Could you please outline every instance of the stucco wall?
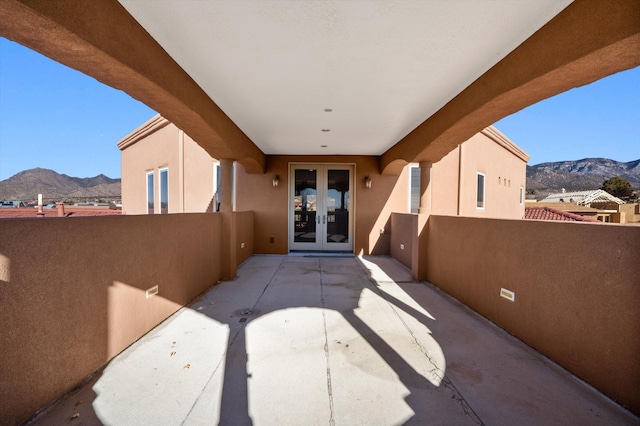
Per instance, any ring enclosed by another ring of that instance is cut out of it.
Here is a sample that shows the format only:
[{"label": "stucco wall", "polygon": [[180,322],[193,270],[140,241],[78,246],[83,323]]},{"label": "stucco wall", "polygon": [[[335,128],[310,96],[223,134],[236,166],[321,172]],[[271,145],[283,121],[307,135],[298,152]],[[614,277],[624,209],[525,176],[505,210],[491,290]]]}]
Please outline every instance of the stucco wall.
[{"label": "stucco wall", "polygon": [[394,213],[391,217],[391,224],[390,255],[404,265],[411,269],[413,265],[413,254],[417,247],[413,247],[417,240],[418,224],[418,215],[412,214],[402,214]]},{"label": "stucco wall", "polygon": [[[495,218],[507,218],[520,219],[524,217],[524,204],[519,203],[520,187],[526,188],[526,163],[481,133],[475,135],[462,145],[461,163],[460,216]],[[476,206],[477,171],[485,174],[485,208],[479,210]]]},{"label": "stucco wall", "polygon": [[159,168],[168,167],[169,173],[169,213],[194,212],[192,213],[206,212],[213,195],[213,164],[215,160],[202,148],[170,122],[164,126],[151,132],[141,139],[122,150],[122,197],[124,213],[130,215],[147,214],[146,172],[154,171],[155,197],[155,213],[160,213],[160,183]]},{"label": "stucco wall", "polygon": [[[640,413],[640,286],[640,228],[635,226],[484,219],[457,217],[431,216],[428,223],[428,279],[439,287],[635,412]],[[515,292],[515,303],[500,297],[501,287]]]},{"label": "stucco wall", "polygon": [[[0,221],[0,304],[0,424],[17,424],[29,418],[39,409],[74,386],[183,305],[220,279],[220,216],[216,214],[188,214],[180,215],[125,216],[102,218],[65,218],[10,220]],[[147,300],[145,290],[155,285],[159,285],[159,294]]]},{"label": "stucco wall", "polygon": [[[390,216],[392,212],[404,213],[409,211],[409,168],[405,167],[399,176],[384,176],[379,173],[379,156],[267,156],[265,174],[247,174],[240,164],[236,164],[235,211],[253,211],[255,215],[255,239],[253,243],[256,253],[288,253],[288,207],[289,163],[351,164],[355,167],[354,187],[352,191],[355,201],[354,254],[390,254]],[[156,205],[159,203],[159,168],[165,166],[169,168],[170,189],[169,212],[206,212],[213,196],[213,159],[187,135],[161,117],[155,117],[150,121],[157,127],[149,127],[147,122],[125,139],[135,141],[125,145],[122,155],[123,208],[126,214],[146,214],[146,170],[154,170],[156,182]],[[433,165],[431,176],[432,214],[457,215],[459,196],[462,214],[472,216],[521,218],[524,214],[524,205],[518,205],[519,186],[513,182],[525,182],[525,163],[485,134],[479,133]],[[478,169],[487,173],[487,208],[481,212],[475,209],[475,173]],[[501,182],[514,175],[512,182],[504,187],[491,184],[493,175],[501,177]],[[363,183],[366,175],[372,180],[372,189],[367,189]],[[279,188],[272,188],[273,175],[279,175]],[[458,191],[459,182],[464,186]],[[463,204],[470,206],[465,211]]]},{"label": "stucco wall", "polygon": [[179,197],[178,189],[179,185],[179,153],[177,139],[177,129],[172,123],[149,135],[144,139],[126,148],[122,153],[122,191],[123,213],[128,214],[147,214],[146,172],[154,171],[155,197],[155,212],[160,213],[159,169],[165,167],[169,168],[169,213],[175,212],[178,205],[177,201]]},{"label": "stucco wall", "polygon": [[[242,166],[237,165],[236,182],[236,210],[250,210],[254,212],[255,228],[254,248],[256,253],[288,253],[288,176],[290,163],[310,163],[355,164],[354,186],[355,212],[354,254],[389,254],[389,229],[391,212],[396,211],[406,212],[408,207],[408,192],[407,169],[399,176],[384,176],[379,174],[378,157],[370,156],[321,157],[313,156],[268,156],[267,161],[267,170],[265,174],[249,174],[244,172]],[[372,189],[366,189],[364,183],[365,176],[369,176],[372,181]],[[272,179],[275,174],[279,175],[279,188],[273,188]]]},{"label": "stucco wall", "polygon": [[213,182],[213,167],[215,160],[200,146],[191,139],[188,135],[184,134],[184,162],[183,166],[184,180],[184,212],[205,212],[208,208],[214,193]]},{"label": "stucco wall", "polygon": [[431,176],[431,185],[432,199],[431,212],[434,214],[449,215],[456,215],[458,209],[459,147],[452,151],[439,161],[432,165]]},{"label": "stucco wall", "polygon": [[236,232],[236,266],[238,266],[254,254],[254,212],[236,212],[235,214]]},{"label": "stucco wall", "polygon": [[[475,135],[451,151],[439,161],[432,164],[430,184],[431,190],[431,214],[453,216],[457,215],[475,217],[521,219],[524,215],[524,203],[520,204],[520,187],[523,187],[523,197],[526,180],[526,161],[506,148],[500,143],[513,144],[495,128],[491,127]],[[477,171],[485,174],[485,209],[476,209],[476,203]],[[528,158],[517,146],[513,145],[513,149]],[[502,141],[495,141],[493,137]]]}]

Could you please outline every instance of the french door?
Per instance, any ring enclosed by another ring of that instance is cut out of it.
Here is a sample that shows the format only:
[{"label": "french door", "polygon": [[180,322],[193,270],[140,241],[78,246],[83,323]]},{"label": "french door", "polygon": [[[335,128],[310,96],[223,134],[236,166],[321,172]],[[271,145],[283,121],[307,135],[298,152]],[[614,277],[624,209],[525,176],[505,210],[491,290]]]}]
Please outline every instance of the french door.
[{"label": "french door", "polygon": [[353,251],[353,216],[352,212],[353,200],[353,165],[292,164],[290,168],[289,225],[289,250],[334,251]]}]

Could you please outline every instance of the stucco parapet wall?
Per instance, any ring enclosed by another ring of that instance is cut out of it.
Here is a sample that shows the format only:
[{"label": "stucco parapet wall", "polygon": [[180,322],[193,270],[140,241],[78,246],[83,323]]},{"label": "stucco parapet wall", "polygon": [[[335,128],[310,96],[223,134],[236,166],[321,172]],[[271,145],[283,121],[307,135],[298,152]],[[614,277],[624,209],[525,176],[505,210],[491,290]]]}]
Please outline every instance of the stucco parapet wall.
[{"label": "stucco parapet wall", "polygon": [[117,144],[118,147],[121,151],[125,149],[157,131],[171,124],[167,119],[158,114],[120,140]]},{"label": "stucco parapet wall", "polygon": [[507,150],[526,163],[530,160],[530,156],[512,141],[496,128],[493,126],[489,126],[481,131],[482,134],[488,137]]}]

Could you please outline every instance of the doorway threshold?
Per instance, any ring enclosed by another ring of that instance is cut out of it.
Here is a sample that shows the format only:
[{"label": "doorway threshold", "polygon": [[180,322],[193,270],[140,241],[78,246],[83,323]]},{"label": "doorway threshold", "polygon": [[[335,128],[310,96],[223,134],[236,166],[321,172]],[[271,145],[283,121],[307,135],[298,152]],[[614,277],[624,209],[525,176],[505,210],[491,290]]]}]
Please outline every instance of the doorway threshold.
[{"label": "doorway threshold", "polygon": [[356,257],[352,252],[327,252],[305,251],[291,251],[287,256],[296,257]]}]

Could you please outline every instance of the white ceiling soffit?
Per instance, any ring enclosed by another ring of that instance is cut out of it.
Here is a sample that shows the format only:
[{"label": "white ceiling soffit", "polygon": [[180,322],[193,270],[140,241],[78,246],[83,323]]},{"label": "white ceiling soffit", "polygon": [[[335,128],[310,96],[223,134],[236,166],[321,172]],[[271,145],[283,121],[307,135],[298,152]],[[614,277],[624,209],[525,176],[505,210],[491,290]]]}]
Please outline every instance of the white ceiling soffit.
[{"label": "white ceiling soffit", "polygon": [[571,0],[474,0],[290,1],[249,0],[233,1],[119,0],[129,12],[265,154],[355,154],[380,155],[419,125],[566,7]]}]

